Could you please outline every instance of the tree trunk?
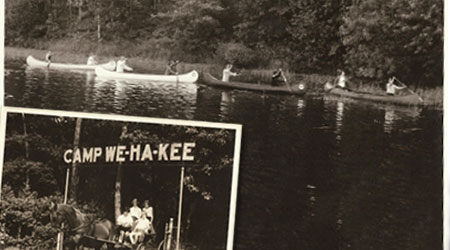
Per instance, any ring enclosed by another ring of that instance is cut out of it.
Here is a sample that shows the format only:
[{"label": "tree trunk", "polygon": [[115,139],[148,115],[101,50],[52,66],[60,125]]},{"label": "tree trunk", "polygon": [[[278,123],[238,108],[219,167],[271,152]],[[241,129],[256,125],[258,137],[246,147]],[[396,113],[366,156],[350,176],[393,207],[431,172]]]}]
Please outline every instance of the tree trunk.
[{"label": "tree trunk", "polygon": [[[120,215],[121,213],[121,189],[122,171],[123,171],[121,162],[119,163],[117,167],[117,171],[115,183],[114,200],[114,210],[116,220]],[[120,137],[120,141],[124,141],[122,140],[126,137],[127,131],[127,125],[126,125],[122,127],[122,133]]]},{"label": "tree trunk", "polygon": [[[78,186],[79,181],[78,170],[78,164],[76,163],[72,163],[71,186],[70,184],[70,196],[68,196],[72,199],[77,200]],[[76,123],[76,125],[74,135],[74,144],[73,148],[74,152],[78,149],[79,145],[80,135],[81,130],[82,118],[77,118]]]},{"label": "tree trunk", "polygon": [[82,20],[82,16],[83,12],[82,9],[83,1],[80,1],[80,2],[78,6],[78,21],[81,21]]},{"label": "tree trunk", "polygon": [[[26,124],[25,115],[26,114],[22,113],[23,125],[23,132],[25,140],[25,159],[28,160],[29,160],[29,145],[27,133],[27,128]],[[30,189],[29,188],[30,177],[29,174],[29,169],[27,169],[26,172],[25,189],[26,190]]]},{"label": "tree trunk", "polygon": [[100,16],[101,15],[97,14],[97,41],[100,42],[101,40],[101,27]]},{"label": "tree trunk", "polygon": [[122,171],[122,165],[120,162],[117,167],[117,173],[115,183],[114,203],[114,210],[116,220],[120,215],[121,213],[121,189]]}]

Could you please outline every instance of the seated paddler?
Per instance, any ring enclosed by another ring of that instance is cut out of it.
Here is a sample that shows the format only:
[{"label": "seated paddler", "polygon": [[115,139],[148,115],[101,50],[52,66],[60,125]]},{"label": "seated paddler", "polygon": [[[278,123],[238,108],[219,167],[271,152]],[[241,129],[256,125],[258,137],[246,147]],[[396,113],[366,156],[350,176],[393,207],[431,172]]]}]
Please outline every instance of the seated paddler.
[{"label": "seated paddler", "polygon": [[398,95],[397,90],[401,90],[406,88],[406,86],[398,86],[394,84],[395,77],[391,77],[390,79],[389,77],[388,83],[386,85],[386,94],[392,96]]},{"label": "seated paddler", "polygon": [[274,70],[272,74],[271,81],[271,85],[274,86],[279,86],[286,83],[286,80],[283,72],[281,68],[277,68],[279,69]]},{"label": "seated paddler", "polygon": [[119,60],[117,62],[116,68],[116,72],[122,73],[126,70],[127,71],[134,71],[132,70],[134,69],[127,65],[127,58],[123,56],[121,56]]},{"label": "seated paddler", "polygon": [[227,64],[224,70],[223,69],[222,81],[225,82],[229,82],[230,78],[230,76],[237,76],[240,74],[231,71],[233,66],[232,64]]},{"label": "seated paddler", "polygon": [[170,60],[167,65],[165,71],[165,75],[177,75],[178,73],[177,66],[179,62],[178,60]]},{"label": "seated paddler", "polygon": [[346,73],[342,70],[338,70],[338,74],[340,74],[335,78],[334,83],[334,87],[337,88],[341,88],[349,91],[351,90],[349,86],[349,81],[345,74]]}]

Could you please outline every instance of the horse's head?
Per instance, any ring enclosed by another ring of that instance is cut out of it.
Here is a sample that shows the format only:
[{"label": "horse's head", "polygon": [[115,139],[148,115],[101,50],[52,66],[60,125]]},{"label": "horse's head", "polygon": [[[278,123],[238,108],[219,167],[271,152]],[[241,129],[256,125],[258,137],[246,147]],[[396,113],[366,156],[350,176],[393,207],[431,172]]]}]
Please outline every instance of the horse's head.
[{"label": "horse's head", "polygon": [[60,211],[58,209],[58,205],[53,202],[51,202],[48,206],[49,216],[50,214],[50,219],[51,223],[55,225],[59,225],[63,222],[64,218]]}]

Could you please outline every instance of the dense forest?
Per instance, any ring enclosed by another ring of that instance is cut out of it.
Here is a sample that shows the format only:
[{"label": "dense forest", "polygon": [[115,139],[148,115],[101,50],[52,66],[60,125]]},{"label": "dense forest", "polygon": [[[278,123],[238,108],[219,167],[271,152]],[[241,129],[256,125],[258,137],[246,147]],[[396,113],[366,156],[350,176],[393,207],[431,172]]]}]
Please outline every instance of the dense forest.
[{"label": "dense forest", "polygon": [[394,74],[423,85],[442,85],[443,71],[443,1],[439,0],[283,0],[76,0],[6,0],[6,46],[33,47],[37,40],[56,42],[61,40],[84,44],[96,43],[100,45],[113,44],[116,51],[130,51],[131,56],[151,57],[157,55],[176,57],[188,62],[213,63],[231,62],[240,67],[255,68],[272,67],[276,64],[281,64],[292,71],[304,73],[334,73],[337,68],[344,68],[357,78],[372,80],[384,79]]},{"label": "dense forest", "polygon": [[[107,218],[113,221],[125,209],[131,206],[131,199],[137,198],[141,207],[144,200],[149,200],[154,210],[155,219],[153,223],[160,241],[164,235],[164,225],[171,218],[177,219],[178,200],[181,167],[185,166],[182,225],[183,236],[182,241],[184,245],[192,246],[183,249],[210,249],[216,247],[225,247],[230,197],[234,144],[234,132],[228,130],[178,126],[147,124],[88,119],[12,114],[8,116],[5,157],[2,186],[2,201],[0,207],[0,239],[6,241],[6,245],[29,249],[33,246],[43,250],[55,247],[57,229],[50,224],[48,206],[50,202],[62,203],[63,199],[66,169],[70,170],[68,202],[86,213],[94,213],[99,218]],[[195,142],[195,160],[191,162],[176,162],[106,163],[66,164],[63,160],[63,154],[66,149],[96,146],[167,143],[168,142]],[[208,219],[201,217],[206,213],[210,213]]]}]

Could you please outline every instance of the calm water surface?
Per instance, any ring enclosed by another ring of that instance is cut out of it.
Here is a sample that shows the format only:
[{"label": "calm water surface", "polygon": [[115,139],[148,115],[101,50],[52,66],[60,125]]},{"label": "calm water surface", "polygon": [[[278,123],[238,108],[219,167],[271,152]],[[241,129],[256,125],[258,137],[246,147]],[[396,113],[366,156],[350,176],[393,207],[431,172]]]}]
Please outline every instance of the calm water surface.
[{"label": "calm water surface", "polygon": [[28,107],[82,111],[240,123],[244,125],[236,225],[235,249],[243,250],[302,249],[442,249],[442,117],[442,112],[430,109],[387,106],[319,96],[296,97],[273,95],[262,95],[244,91],[234,91],[212,88],[199,84],[185,84],[106,80],[97,79],[93,73],[52,71],[26,68],[22,61],[6,61],[6,105]]}]

